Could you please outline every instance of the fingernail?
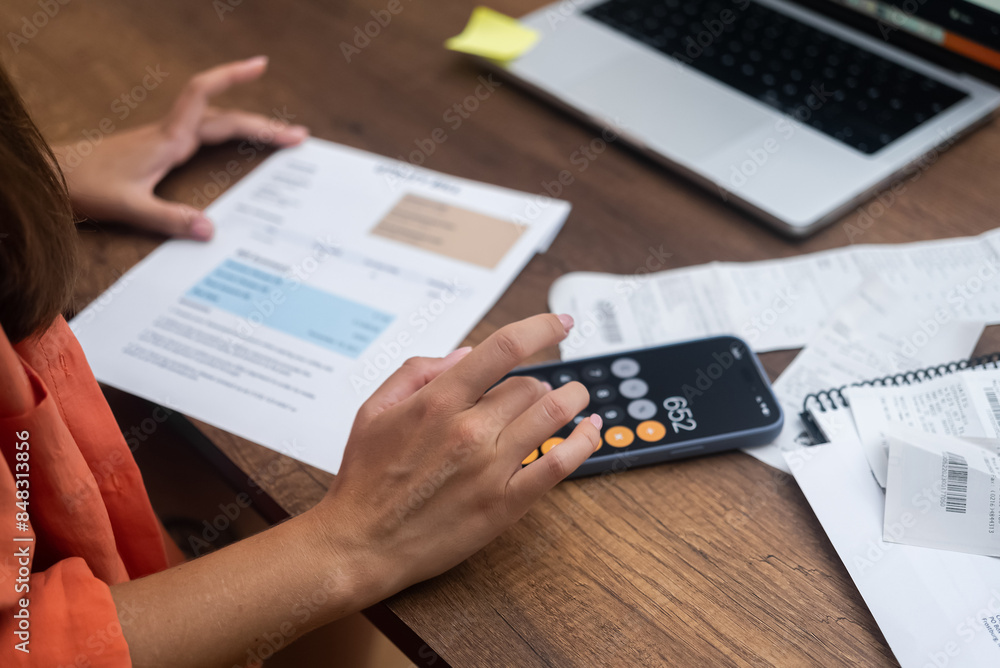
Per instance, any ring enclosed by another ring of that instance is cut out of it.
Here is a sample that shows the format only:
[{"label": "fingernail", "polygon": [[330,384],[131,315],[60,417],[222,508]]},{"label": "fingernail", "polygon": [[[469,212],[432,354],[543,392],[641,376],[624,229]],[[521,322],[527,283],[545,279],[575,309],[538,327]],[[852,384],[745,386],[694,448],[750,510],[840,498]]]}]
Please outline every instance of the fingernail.
[{"label": "fingernail", "polygon": [[603,427],[603,421],[600,415],[594,413],[588,418],[592,425],[599,430]]},{"label": "fingernail", "polygon": [[541,383],[543,387],[544,387],[546,391],[550,391],[554,388],[552,386],[549,382],[545,381],[542,381]]},{"label": "fingernail", "polygon": [[190,226],[189,233],[190,237],[197,240],[206,241],[210,240],[213,236],[214,232],[214,225],[205,217],[201,215],[193,219]]},{"label": "fingernail", "polygon": [[266,55],[260,55],[250,58],[245,61],[248,64],[258,65],[261,64],[267,64],[269,61],[269,57]]},{"label": "fingernail", "polygon": [[443,359],[448,360],[457,360],[462,358],[468,354],[472,349],[471,345],[454,350]]},{"label": "fingernail", "polygon": [[557,316],[563,326],[566,333],[570,331],[574,325],[574,320],[570,315],[566,314],[559,314]]}]

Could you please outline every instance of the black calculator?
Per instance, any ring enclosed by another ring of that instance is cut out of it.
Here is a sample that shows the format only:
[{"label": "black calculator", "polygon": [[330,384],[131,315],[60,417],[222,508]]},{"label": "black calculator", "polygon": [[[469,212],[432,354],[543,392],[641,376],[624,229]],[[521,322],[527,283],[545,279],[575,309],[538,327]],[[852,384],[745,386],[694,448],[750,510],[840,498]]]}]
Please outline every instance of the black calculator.
[{"label": "black calculator", "polygon": [[744,341],[733,336],[720,336],[566,362],[556,362],[513,370],[508,376],[531,376],[557,387],[579,380],[590,392],[590,404],[568,424],[534,450],[522,463],[526,466],[561,443],[578,423],[596,412],[603,420],[600,446],[569,478],[578,477],[694,456],[769,443],[777,437],[783,425],[783,414],[760,362]]}]

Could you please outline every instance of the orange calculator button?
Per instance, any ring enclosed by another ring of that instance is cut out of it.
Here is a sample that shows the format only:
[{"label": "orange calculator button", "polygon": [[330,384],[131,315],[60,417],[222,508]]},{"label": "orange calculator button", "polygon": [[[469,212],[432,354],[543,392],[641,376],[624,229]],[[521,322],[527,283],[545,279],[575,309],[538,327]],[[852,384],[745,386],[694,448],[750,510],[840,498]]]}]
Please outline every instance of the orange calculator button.
[{"label": "orange calculator button", "polygon": [[605,433],[605,439],[609,445],[620,448],[630,445],[634,439],[634,434],[631,429],[621,426],[615,426],[608,429]]},{"label": "orange calculator button", "polygon": [[666,434],[665,426],[661,422],[653,420],[641,422],[637,427],[636,432],[638,437],[643,440],[649,442],[655,442],[664,438]]},{"label": "orange calculator button", "polygon": [[539,455],[538,449],[535,449],[523,460],[522,465],[527,465],[538,459]]},{"label": "orange calculator button", "polygon": [[541,452],[543,455],[546,454],[554,447],[565,440],[565,439],[557,437],[547,439],[542,445],[541,448]]}]

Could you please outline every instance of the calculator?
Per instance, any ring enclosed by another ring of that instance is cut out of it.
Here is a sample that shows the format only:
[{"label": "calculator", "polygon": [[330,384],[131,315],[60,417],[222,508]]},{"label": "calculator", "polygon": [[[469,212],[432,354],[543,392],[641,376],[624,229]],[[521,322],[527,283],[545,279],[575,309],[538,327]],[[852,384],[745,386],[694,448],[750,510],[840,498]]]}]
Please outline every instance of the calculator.
[{"label": "calculator", "polygon": [[777,437],[783,425],[783,413],[758,358],[741,338],[733,336],[719,336],[602,356],[514,369],[509,376],[530,376],[549,383],[555,388],[577,380],[590,391],[590,404],[569,423],[537,447],[522,463],[526,466],[560,444],[577,424],[595,412],[603,419],[600,447],[569,478],[632,468],[677,459],[769,443]]}]

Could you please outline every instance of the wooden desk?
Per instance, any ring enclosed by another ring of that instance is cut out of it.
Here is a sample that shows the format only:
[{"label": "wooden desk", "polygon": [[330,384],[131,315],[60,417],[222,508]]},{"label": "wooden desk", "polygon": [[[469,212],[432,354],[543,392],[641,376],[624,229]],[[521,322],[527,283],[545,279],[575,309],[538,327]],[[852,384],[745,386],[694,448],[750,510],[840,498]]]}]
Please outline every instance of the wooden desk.
[{"label": "wooden desk", "polygon": [[[735,453],[559,485],[517,525],[459,568],[394,597],[371,613],[420,665],[532,666],[537,665],[887,665],[895,663],[876,625],[793,480],[744,455]],[[45,132],[54,141],[79,140],[107,117],[122,128],[161,116],[188,75],[216,63],[266,51],[273,59],[265,80],[228,93],[223,101],[268,113],[274,109],[310,126],[317,136],[390,156],[405,156],[440,126],[449,136],[425,161],[430,168],[535,193],[564,169],[576,170],[569,157],[596,133],[505,83],[454,128],[442,116],[473,93],[483,72],[440,44],[459,30],[476,2],[402,2],[403,9],[347,63],[341,49],[386,1],[263,3],[232,1],[69,2],[14,53],[8,37],[2,54]],[[546,290],[557,276],[576,269],[628,273],[645,263],[650,245],[671,253],[670,268],[721,260],[750,260],[788,256],[848,244],[847,223],[857,224],[856,213],[802,244],[780,238],[719,201],[619,146],[610,146],[563,193],[575,208],[549,254],[535,258],[469,338],[473,344],[506,322],[546,310]],[[1000,129],[994,124],[955,146],[910,183],[855,242],[889,243],[975,234],[993,226],[1000,206]],[[272,496],[271,519],[302,511],[320,499],[330,476],[201,424],[221,463],[234,462],[244,485],[251,478]],[[77,286],[77,309],[95,298],[114,280],[162,240],[88,222],[81,233],[89,266]],[[233,144],[205,150],[162,185],[163,196],[193,203],[230,159],[250,170],[263,156],[248,161]],[[36,0],[10,0],[0,8],[2,32],[19,31],[40,10]],[[517,16],[542,4],[541,0],[501,0],[494,7]],[[159,67],[169,75],[153,90],[138,91],[147,67]],[[772,378],[792,359],[793,352],[763,356]],[[145,97],[122,118],[121,96]],[[532,361],[556,357],[554,348]]]}]

